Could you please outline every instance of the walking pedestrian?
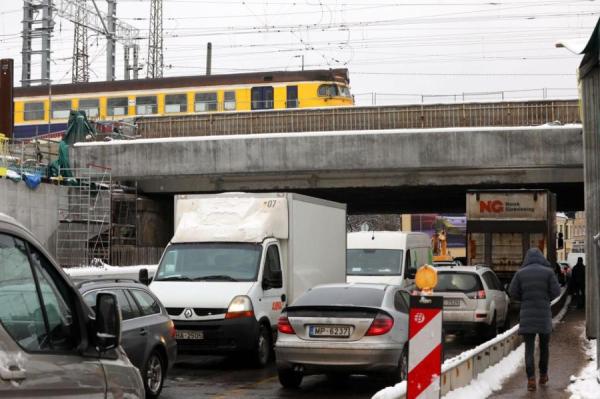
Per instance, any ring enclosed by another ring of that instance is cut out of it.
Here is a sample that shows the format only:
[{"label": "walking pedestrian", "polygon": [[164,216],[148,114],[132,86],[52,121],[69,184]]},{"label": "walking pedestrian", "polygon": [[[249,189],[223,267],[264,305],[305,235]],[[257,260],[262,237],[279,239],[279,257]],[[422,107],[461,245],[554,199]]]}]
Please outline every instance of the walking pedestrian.
[{"label": "walking pedestrian", "polygon": [[550,304],[552,300],[560,295],[560,287],[551,265],[538,248],[531,248],[527,252],[522,265],[513,278],[509,290],[511,299],[521,301],[519,334],[523,336],[525,343],[525,362],[527,378],[527,390],[535,391],[536,387],[534,359],[535,339],[538,334],[540,355],[539,364],[539,384],[544,385],[548,382],[549,342],[552,329],[552,316]]},{"label": "walking pedestrian", "polygon": [[585,267],[582,257],[578,257],[577,263],[574,266],[571,272],[571,277],[569,286],[569,290],[578,309],[584,308],[585,304]]}]

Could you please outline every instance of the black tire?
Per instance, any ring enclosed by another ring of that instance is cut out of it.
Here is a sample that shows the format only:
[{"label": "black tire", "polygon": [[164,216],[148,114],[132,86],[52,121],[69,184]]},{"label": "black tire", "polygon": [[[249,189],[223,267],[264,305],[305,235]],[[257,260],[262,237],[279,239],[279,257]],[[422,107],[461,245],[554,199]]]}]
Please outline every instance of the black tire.
[{"label": "black tire", "polygon": [[503,324],[501,328],[500,327],[500,332],[502,333],[506,331],[510,328],[510,318],[508,310],[507,310]]},{"label": "black tire", "polygon": [[498,332],[497,314],[495,313],[494,312],[491,325],[486,328],[486,331],[484,335],[485,336],[484,340],[488,340],[492,339],[497,336]]},{"label": "black tire", "polygon": [[260,325],[259,332],[255,348],[252,354],[252,362],[255,367],[260,368],[264,368],[268,364],[271,357],[272,346],[271,341],[271,334],[268,328],[264,325]]},{"label": "black tire", "polygon": [[407,379],[408,373],[408,352],[406,346],[402,350],[399,361],[398,365],[388,377],[388,381],[392,386]]},{"label": "black tire", "polygon": [[303,373],[300,371],[296,371],[290,368],[278,368],[278,376],[280,383],[284,388],[291,389],[295,389],[299,387],[302,381],[303,377]]},{"label": "black tire", "polygon": [[146,360],[142,376],[147,399],[157,399],[162,390],[166,371],[166,363],[161,353],[157,350],[153,350]]}]

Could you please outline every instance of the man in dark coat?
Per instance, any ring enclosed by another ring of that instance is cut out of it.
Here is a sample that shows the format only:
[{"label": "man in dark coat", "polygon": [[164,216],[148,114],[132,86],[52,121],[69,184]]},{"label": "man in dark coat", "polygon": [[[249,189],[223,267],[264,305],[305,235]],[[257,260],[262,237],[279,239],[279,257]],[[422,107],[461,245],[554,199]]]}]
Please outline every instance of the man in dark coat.
[{"label": "man in dark coat", "polygon": [[573,299],[578,309],[584,308],[585,302],[585,268],[582,257],[578,257],[577,263],[573,268],[571,274],[571,278],[569,286],[570,292],[573,296]]},{"label": "man in dark coat", "polygon": [[544,386],[548,380],[549,340],[552,329],[552,316],[550,304],[552,300],[560,295],[560,287],[550,264],[538,248],[532,248],[527,251],[522,267],[515,275],[510,285],[509,292],[512,300],[521,301],[519,334],[523,335],[525,343],[525,362],[528,381],[527,389],[533,392],[536,388],[534,358],[535,341],[536,333],[539,337],[539,345],[540,353],[539,370],[540,374],[539,383]]}]

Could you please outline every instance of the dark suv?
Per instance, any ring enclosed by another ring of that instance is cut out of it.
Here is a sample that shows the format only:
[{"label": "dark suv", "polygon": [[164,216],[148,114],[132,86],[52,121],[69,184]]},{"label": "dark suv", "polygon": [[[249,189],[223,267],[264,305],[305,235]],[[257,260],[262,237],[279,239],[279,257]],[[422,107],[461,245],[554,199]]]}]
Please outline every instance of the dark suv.
[{"label": "dark suv", "polygon": [[167,370],[173,365],[176,359],[177,349],[174,324],[167,313],[164,307],[149,289],[135,280],[111,279],[78,282],[78,287],[86,303],[95,311],[96,295],[101,292],[107,292],[115,294],[122,314],[122,345],[132,363],[140,370],[144,384],[147,398],[155,398],[159,396]]}]

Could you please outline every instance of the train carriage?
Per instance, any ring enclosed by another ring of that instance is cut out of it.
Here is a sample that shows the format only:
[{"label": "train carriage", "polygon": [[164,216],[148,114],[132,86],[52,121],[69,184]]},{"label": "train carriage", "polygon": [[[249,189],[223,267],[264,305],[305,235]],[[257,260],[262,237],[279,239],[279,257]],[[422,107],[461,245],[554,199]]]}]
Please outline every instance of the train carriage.
[{"label": "train carriage", "polygon": [[14,138],[25,138],[65,131],[70,109],[85,110],[89,118],[99,120],[124,120],[146,115],[163,116],[211,112],[259,111],[274,109],[349,106],[355,104],[349,88],[348,69],[333,69],[329,70],[287,71],[199,76],[169,77],[163,78],[53,85],[15,88],[15,119]]}]

